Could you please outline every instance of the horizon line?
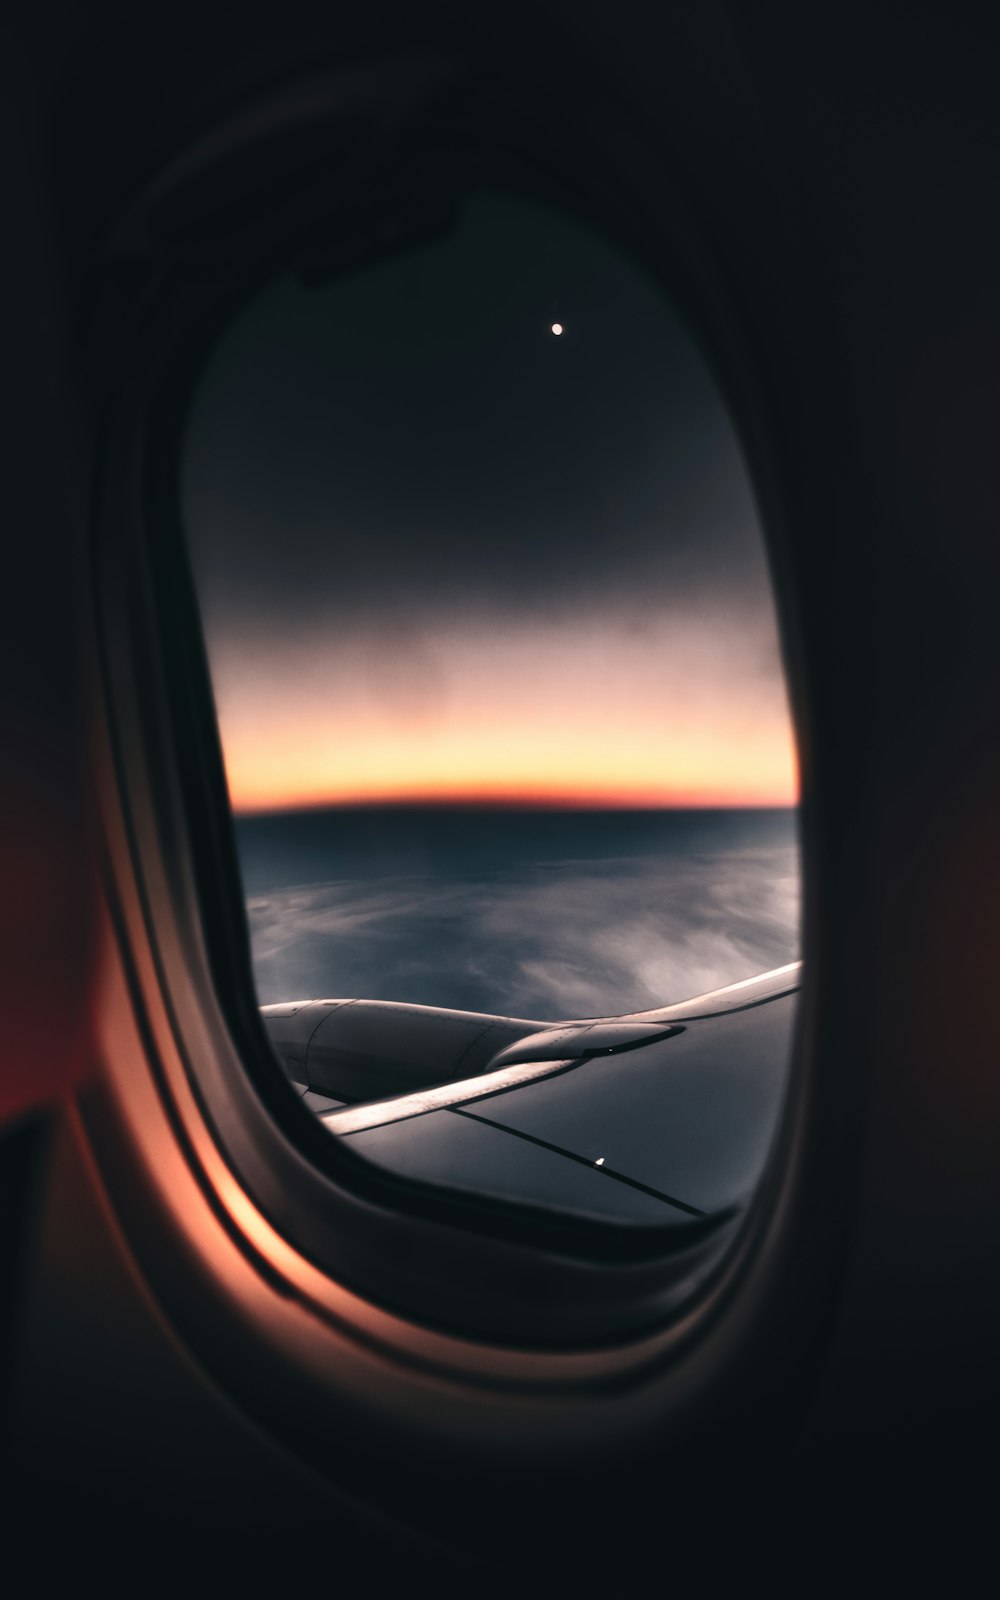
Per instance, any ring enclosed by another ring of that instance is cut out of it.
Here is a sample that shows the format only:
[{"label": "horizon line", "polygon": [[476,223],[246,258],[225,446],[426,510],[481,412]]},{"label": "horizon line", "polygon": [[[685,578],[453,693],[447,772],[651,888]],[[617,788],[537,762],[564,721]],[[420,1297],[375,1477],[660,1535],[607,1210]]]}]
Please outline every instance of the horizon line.
[{"label": "horizon line", "polygon": [[309,812],[352,811],[400,811],[404,810],[510,812],[633,812],[792,811],[799,809],[799,800],[670,801],[531,796],[523,797],[497,796],[437,797],[405,796],[319,800],[242,805],[232,804],[232,814],[238,818]]}]

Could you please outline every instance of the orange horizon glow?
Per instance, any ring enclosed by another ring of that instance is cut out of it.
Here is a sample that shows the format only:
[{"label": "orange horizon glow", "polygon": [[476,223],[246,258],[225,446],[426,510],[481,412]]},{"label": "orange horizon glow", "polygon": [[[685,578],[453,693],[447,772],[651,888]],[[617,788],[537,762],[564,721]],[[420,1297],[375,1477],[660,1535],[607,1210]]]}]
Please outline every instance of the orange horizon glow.
[{"label": "orange horizon glow", "polygon": [[764,762],[757,737],[742,752],[731,745],[711,762],[681,761],[672,780],[659,773],[601,774],[590,760],[570,775],[535,770],[501,778],[495,771],[479,777],[468,771],[428,773],[421,783],[411,766],[397,758],[397,773],[352,773],[349,752],[343,774],[317,773],[314,753],[304,761],[291,749],[286,761],[275,760],[274,746],[264,750],[226,743],[225,760],[232,811],[240,815],[286,810],[373,806],[429,806],[561,809],[730,809],[794,807],[798,801],[798,780],[794,749],[790,737],[774,741],[782,748],[768,750]]},{"label": "orange horizon glow", "polygon": [[577,625],[552,619],[544,629],[495,625],[441,633],[429,643],[418,638],[377,647],[340,629],[269,649],[226,651],[216,669],[217,706],[231,803],[237,813],[343,806],[422,805],[645,809],[791,807],[798,802],[798,779],[795,742],[776,653],[737,637],[729,618],[698,615],[651,638],[616,618],[589,617]]}]

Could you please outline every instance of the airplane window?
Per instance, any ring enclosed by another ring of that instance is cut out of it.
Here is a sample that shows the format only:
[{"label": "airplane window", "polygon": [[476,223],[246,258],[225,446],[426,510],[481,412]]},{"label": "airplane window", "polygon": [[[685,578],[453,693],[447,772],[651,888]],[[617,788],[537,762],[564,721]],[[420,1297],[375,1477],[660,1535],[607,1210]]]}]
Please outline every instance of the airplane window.
[{"label": "airplane window", "polygon": [[280,276],[234,314],[207,358],[188,414],[182,460],[182,512],[211,668],[263,1021],[290,1087],[331,1132],[376,1163],[413,1178],[641,1228],[730,1213],[748,1200],[764,1166],[783,1098],[798,981],[799,887],[795,752],[763,540],[740,445],[712,374],[684,322],[640,265],[568,213],[486,190],[468,198],[450,234],[337,277]]}]

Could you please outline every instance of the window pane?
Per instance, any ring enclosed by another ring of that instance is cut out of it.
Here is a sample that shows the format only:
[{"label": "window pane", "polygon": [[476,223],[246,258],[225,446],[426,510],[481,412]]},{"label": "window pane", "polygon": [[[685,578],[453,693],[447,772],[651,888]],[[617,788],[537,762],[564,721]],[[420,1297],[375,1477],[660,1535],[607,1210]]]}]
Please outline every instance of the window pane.
[{"label": "window pane", "polygon": [[[574,219],[522,199],[477,194],[448,238],[317,288],[278,280],[235,316],[207,362],[189,417],[183,464],[183,515],[204,623],[243,873],[259,1000],[280,1061],[315,1112],[375,1159],[417,1175],[638,1225],[722,1209],[747,1199],[769,1146],[784,1083],[794,999],[775,998],[717,1019],[635,1018],[597,1048],[594,1031],[544,1035],[542,1063],[516,1059],[551,1024],[648,1012],[781,967],[797,958],[799,885],[794,747],[761,532],[739,444],[709,369],[684,325],[638,266]],[[348,1120],[337,1108],[430,1092],[438,1098]]]}]

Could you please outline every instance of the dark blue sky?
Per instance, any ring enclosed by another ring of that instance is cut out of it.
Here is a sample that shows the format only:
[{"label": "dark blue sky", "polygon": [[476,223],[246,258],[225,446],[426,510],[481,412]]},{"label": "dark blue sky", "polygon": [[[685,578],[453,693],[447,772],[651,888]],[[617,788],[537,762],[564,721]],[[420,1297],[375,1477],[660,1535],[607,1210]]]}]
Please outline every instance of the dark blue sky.
[{"label": "dark blue sky", "polygon": [[650,802],[789,802],[794,796],[791,743],[763,543],[739,445],[706,365],[684,327],[640,269],[575,221],[529,202],[488,194],[468,201],[462,223],[449,238],[317,290],[282,279],[238,315],[211,358],[192,409],[184,463],[184,512],[202,605],[234,803],[247,806],[380,798],[547,797]]}]

